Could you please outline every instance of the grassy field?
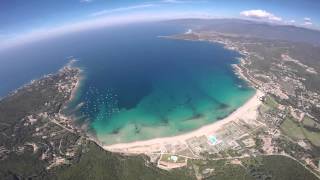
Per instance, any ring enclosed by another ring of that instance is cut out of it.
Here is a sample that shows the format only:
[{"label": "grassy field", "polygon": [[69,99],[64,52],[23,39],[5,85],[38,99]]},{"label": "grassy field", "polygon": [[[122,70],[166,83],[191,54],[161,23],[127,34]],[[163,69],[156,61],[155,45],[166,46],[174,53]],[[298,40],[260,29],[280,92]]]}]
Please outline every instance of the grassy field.
[{"label": "grassy field", "polygon": [[317,122],[313,120],[307,116],[306,115],[303,119],[303,125],[311,127],[315,125],[316,124],[318,126],[320,126],[320,124]]},{"label": "grassy field", "polygon": [[275,100],[275,99],[270,96],[266,96],[265,101],[264,103],[268,106],[272,108],[278,108],[278,104]]},{"label": "grassy field", "polygon": [[288,136],[295,140],[298,140],[305,139],[305,137],[304,133],[302,129],[297,122],[296,122],[290,118],[286,118],[284,122],[281,125],[281,130]]},{"label": "grassy field", "polygon": [[178,158],[176,162],[174,162],[171,158],[172,155],[167,154],[163,154],[161,158],[161,161],[169,162],[178,163],[184,163],[186,159],[186,158],[179,156],[175,156]]},{"label": "grassy field", "polygon": [[[236,164],[231,164],[230,161],[224,160],[210,161],[192,160],[188,165],[188,166],[193,168],[196,173],[197,171],[197,173],[199,177],[199,173],[203,179],[212,180],[254,180],[254,178],[249,175],[244,167],[240,165]],[[205,173],[209,171],[212,173]]]},{"label": "grassy field", "polygon": [[299,123],[290,118],[286,118],[284,122],[281,125],[281,130],[288,136],[295,140],[299,140],[306,139],[310,141],[313,145],[320,147],[320,132],[318,131],[311,131],[311,130],[306,128],[305,125],[309,125],[314,124],[310,118],[306,120],[303,121],[303,123]]}]

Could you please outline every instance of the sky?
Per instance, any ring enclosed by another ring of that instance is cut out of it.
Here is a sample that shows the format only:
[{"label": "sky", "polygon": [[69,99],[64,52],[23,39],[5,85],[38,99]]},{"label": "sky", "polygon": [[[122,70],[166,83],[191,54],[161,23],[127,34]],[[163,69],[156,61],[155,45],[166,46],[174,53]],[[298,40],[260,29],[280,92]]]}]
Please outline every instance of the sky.
[{"label": "sky", "polygon": [[142,21],[181,18],[237,18],[254,20],[280,24],[290,24],[315,29],[320,29],[320,0],[0,0],[0,48],[13,45],[19,42],[21,43],[36,39],[67,32],[81,30],[93,27],[97,27],[120,23],[124,23],[136,21]]}]

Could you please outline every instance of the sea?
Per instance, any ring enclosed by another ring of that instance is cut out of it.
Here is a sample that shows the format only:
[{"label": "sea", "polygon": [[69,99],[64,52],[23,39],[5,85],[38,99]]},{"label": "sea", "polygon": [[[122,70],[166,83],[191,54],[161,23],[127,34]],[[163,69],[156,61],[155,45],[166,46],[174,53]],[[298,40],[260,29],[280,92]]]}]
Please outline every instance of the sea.
[{"label": "sea", "polygon": [[66,64],[72,59],[77,59],[75,66],[82,69],[82,80],[75,97],[64,112],[73,117],[78,125],[85,125],[90,133],[95,136],[105,145],[130,142],[177,135],[191,131],[224,118],[241,106],[254,94],[254,90],[244,81],[237,76],[232,68],[232,64],[239,63],[238,58],[242,56],[238,52],[225,49],[221,44],[199,41],[176,40],[161,37],[186,32],[189,28],[180,24],[162,22],[152,23],[148,22],[113,26],[68,34],[19,46],[0,53],[0,97],[4,97],[9,93],[34,79],[40,78],[44,75],[55,72]]}]

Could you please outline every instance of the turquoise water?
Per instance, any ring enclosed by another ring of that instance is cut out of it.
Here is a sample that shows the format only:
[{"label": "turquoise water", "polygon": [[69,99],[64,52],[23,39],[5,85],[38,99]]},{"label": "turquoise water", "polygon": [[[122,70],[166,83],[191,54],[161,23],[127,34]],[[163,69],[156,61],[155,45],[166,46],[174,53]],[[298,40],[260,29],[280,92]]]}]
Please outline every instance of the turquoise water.
[{"label": "turquoise water", "polygon": [[[224,49],[221,45],[205,42],[188,41],[159,38],[158,35],[176,33],[177,29],[166,26],[153,26],[143,25],[120,29],[110,37],[108,45],[104,46],[104,50],[99,52],[101,59],[94,58],[90,61],[80,61],[79,65],[85,68],[85,81],[77,102],[85,103],[80,110],[81,117],[89,122],[91,130],[105,144],[121,143],[175,135],[193,130],[222,118],[229,114],[244,103],[253,94],[253,90],[249,88],[243,81],[236,77],[231,67],[232,63],[237,63],[237,59],[240,55],[236,52]],[[179,33],[184,32],[179,29]]]},{"label": "turquoise water", "polygon": [[[149,139],[157,137],[171,136],[190,131],[223,118],[239,107],[253,95],[254,91],[243,81],[235,75],[230,64],[238,63],[237,59],[240,55],[236,52],[224,49],[221,45],[205,42],[188,41],[159,38],[158,36],[182,33],[189,28],[169,23],[147,23],[112,27],[79,33],[37,43],[24,48],[19,55],[8,52],[0,57],[7,60],[12,66],[11,71],[0,73],[7,76],[16,70],[15,62],[20,62],[17,70],[16,80],[10,85],[4,86],[4,89],[10,89],[26,79],[32,79],[40,75],[55,71],[69,60],[68,56],[73,56],[79,60],[76,65],[84,70],[82,83],[74,100],[70,105],[69,112],[76,115],[78,124],[88,123],[90,131],[96,135],[104,144],[110,144]],[[41,67],[32,69],[32,66]]]}]

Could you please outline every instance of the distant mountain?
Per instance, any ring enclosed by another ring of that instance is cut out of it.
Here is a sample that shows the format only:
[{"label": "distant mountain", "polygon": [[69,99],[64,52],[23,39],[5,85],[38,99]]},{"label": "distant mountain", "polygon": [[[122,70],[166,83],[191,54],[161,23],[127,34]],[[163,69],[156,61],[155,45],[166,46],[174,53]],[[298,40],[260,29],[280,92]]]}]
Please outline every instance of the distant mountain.
[{"label": "distant mountain", "polygon": [[263,38],[261,39],[282,40],[288,41],[299,42],[310,43],[314,45],[320,46],[320,31],[295,26],[291,25],[281,25],[259,22],[246,20],[236,19],[186,19],[182,20],[175,20],[171,22],[184,24],[188,28],[196,30],[200,30],[204,31],[208,30],[213,31],[224,33],[235,34],[248,37]]}]

